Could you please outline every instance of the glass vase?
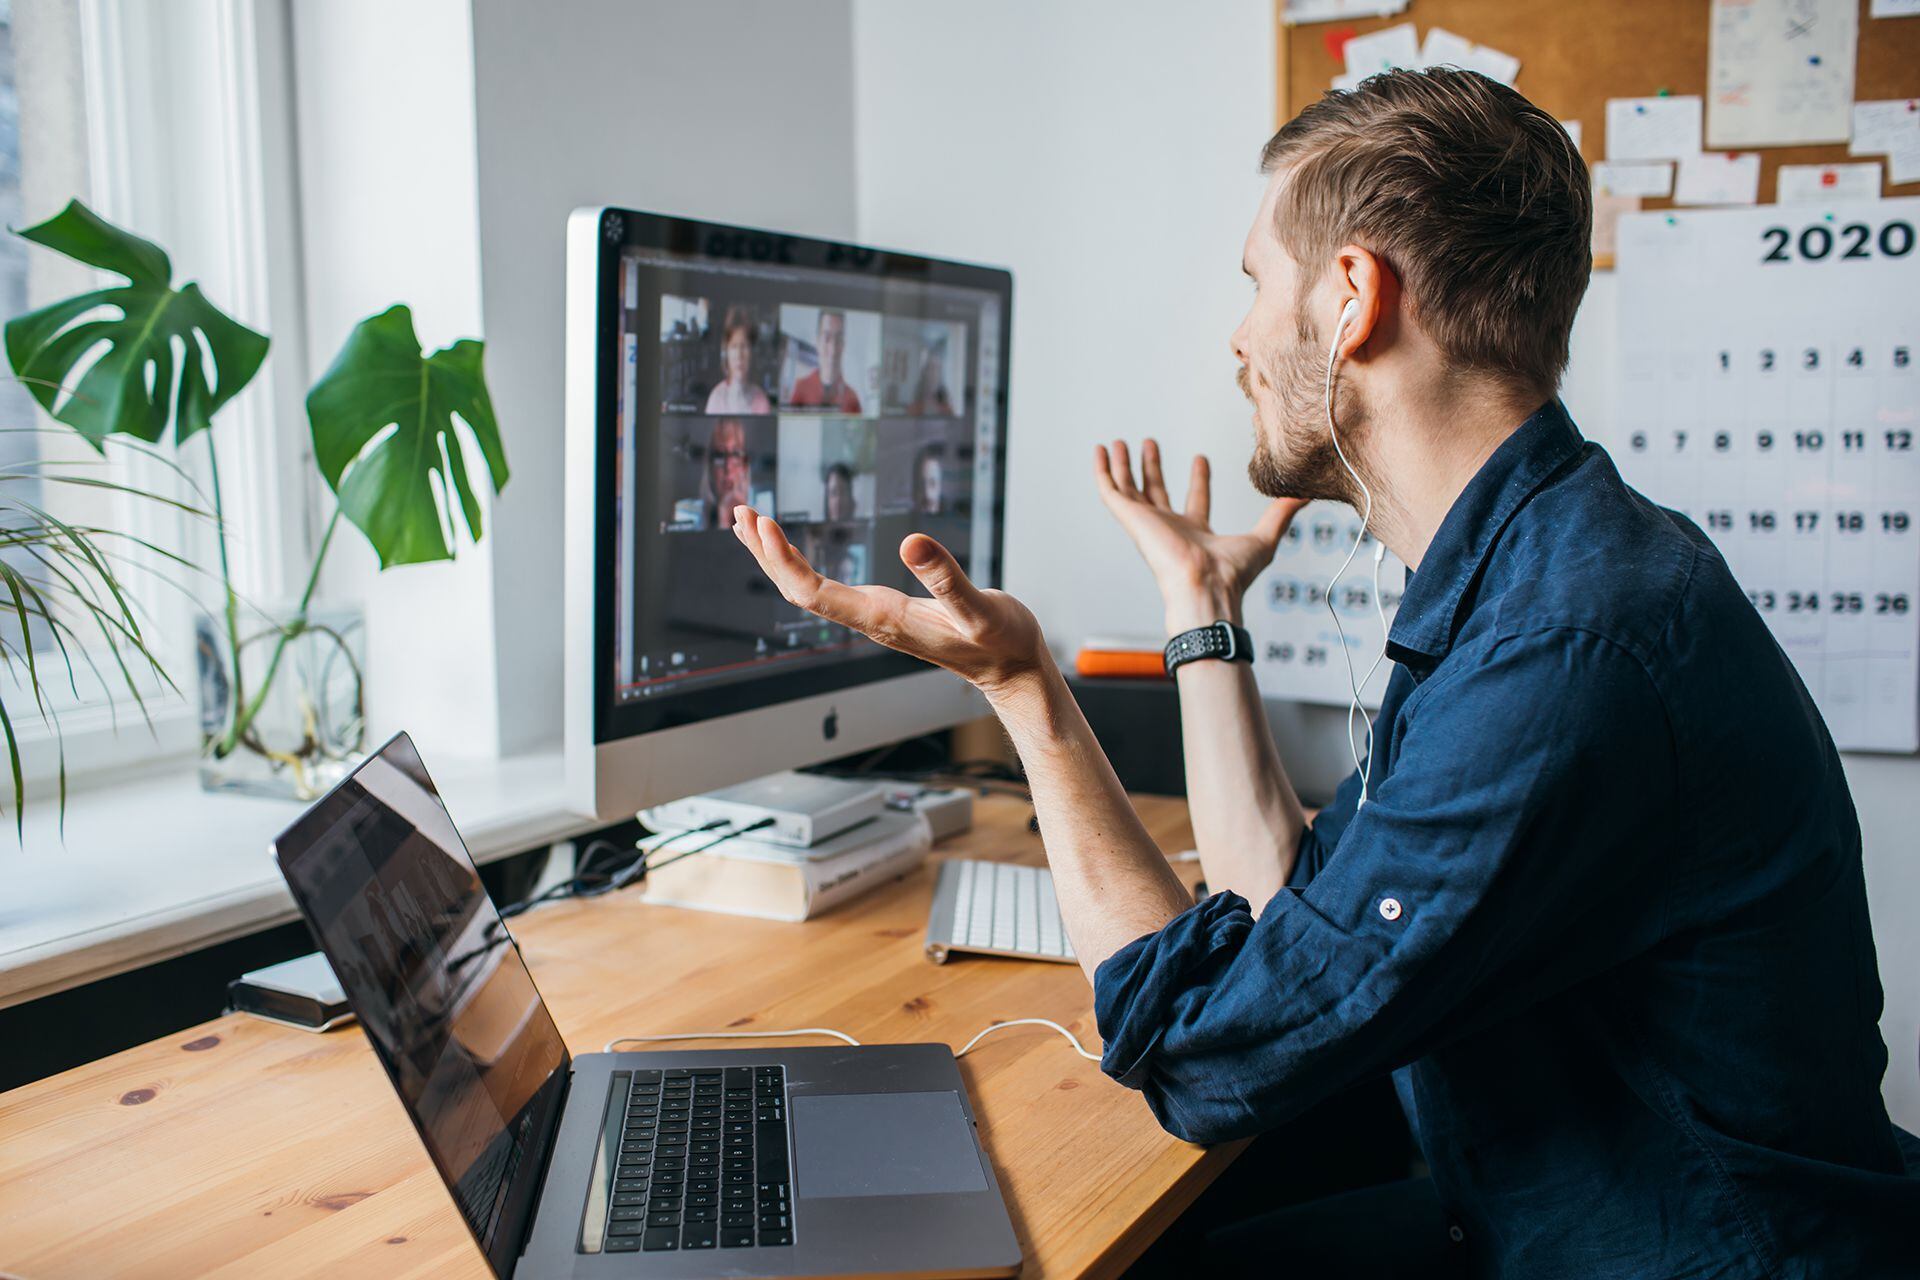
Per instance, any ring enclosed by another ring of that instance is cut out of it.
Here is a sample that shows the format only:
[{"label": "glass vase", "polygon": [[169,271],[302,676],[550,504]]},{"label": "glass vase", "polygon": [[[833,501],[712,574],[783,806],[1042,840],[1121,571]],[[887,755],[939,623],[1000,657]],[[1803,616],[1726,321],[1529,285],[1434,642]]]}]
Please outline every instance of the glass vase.
[{"label": "glass vase", "polygon": [[310,801],[325,793],[364,757],[368,745],[364,701],[365,634],[362,613],[352,605],[311,604],[302,616],[295,606],[261,611],[245,607],[240,618],[238,655],[234,653],[223,620],[203,615],[195,624],[202,741],[199,775],[204,789]]}]

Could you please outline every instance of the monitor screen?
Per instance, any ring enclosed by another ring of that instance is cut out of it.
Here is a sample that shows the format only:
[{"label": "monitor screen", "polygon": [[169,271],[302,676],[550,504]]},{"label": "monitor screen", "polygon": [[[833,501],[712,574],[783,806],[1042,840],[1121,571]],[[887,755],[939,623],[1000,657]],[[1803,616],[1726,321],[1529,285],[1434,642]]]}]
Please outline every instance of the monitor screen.
[{"label": "monitor screen", "polygon": [[411,742],[401,734],[321,800],[275,843],[275,853],[291,891],[475,1238],[496,1267],[517,1254],[569,1062],[563,1042]]},{"label": "monitor screen", "polygon": [[601,503],[599,741],[925,669],[784,602],[731,532],[733,506],[744,504],[774,516],[818,571],[847,582],[924,593],[897,556],[901,540],[916,530],[936,537],[983,583],[997,581],[1003,468],[1006,315],[1010,284],[1005,272],[642,214],[619,214],[622,237],[602,250],[603,390]]}]

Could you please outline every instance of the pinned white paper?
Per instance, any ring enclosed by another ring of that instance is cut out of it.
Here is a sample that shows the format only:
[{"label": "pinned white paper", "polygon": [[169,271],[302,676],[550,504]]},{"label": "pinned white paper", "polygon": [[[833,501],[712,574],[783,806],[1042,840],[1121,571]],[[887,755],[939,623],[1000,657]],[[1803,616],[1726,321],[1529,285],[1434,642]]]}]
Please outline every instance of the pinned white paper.
[{"label": "pinned white paper", "polygon": [[1635,198],[1671,196],[1673,189],[1673,165],[1669,162],[1617,162],[1601,161],[1592,166],[1593,181],[1597,190],[1606,195]]},{"label": "pinned white paper", "polygon": [[1408,0],[1288,0],[1283,19],[1289,25],[1323,22],[1342,19],[1389,16],[1406,10]]},{"label": "pinned white paper", "polygon": [[1885,155],[1889,182],[1896,184],[1920,182],[1920,130],[1899,137]]},{"label": "pinned white paper", "polygon": [[1520,64],[1518,59],[1497,49],[1475,43],[1464,37],[1440,27],[1429,28],[1420,48],[1419,55],[1421,67],[1450,66],[1477,72],[1503,84],[1511,85],[1517,76]]},{"label": "pinned white paper", "polygon": [[1700,153],[1702,138],[1702,98],[1695,96],[1609,99],[1606,106],[1606,155],[1609,160],[1634,161],[1676,159]]},{"label": "pinned white paper", "polygon": [[1757,153],[1710,152],[1683,158],[1679,161],[1673,197],[1677,205],[1754,205],[1757,201],[1761,159]]},{"label": "pinned white paper", "polygon": [[1344,47],[1345,69],[1347,74],[1363,77],[1398,68],[1418,68],[1420,64],[1417,37],[1413,23],[1403,23],[1347,40]]},{"label": "pinned white paper", "polygon": [[1847,140],[1859,20],[1857,0],[1714,0],[1711,25],[1707,142],[1716,148],[1837,142]]},{"label": "pinned white paper", "polygon": [[1853,104],[1850,153],[1856,155],[1887,154],[1900,145],[1904,139],[1920,133],[1920,99],[1864,101]]},{"label": "pinned white paper", "polygon": [[1576,150],[1580,149],[1582,145],[1582,123],[1578,120],[1559,122],[1568,134]]},{"label": "pinned white paper", "polygon": [[1870,11],[1870,18],[1890,18],[1920,15],[1920,0],[1872,0]]},{"label": "pinned white paper", "polygon": [[1778,204],[1826,204],[1842,201],[1877,200],[1881,193],[1881,164],[1876,162],[1834,165],[1784,165],[1779,167],[1776,198]]}]

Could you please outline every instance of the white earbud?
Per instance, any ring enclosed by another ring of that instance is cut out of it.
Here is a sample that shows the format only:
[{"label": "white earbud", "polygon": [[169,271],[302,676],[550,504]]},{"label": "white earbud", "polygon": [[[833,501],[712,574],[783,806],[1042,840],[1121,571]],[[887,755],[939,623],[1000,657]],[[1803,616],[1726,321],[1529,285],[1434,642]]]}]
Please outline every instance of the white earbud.
[{"label": "white earbud", "polygon": [[[1356,770],[1362,777],[1362,791],[1358,804],[1363,807],[1368,798],[1373,751],[1373,725],[1360,708],[1360,693],[1362,685],[1370,679],[1384,656],[1385,614],[1379,598],[1379,567],[1385,547],[1377,544],[1374,561],[1375,604],[1383,626],[1383,651],[1363,678],[1356,678],[1351,655],[1334,601],[1338,585],[1368,534],[1373,498],[1370,490],[1347,457],[1339,442],[1333,409],[1333,378],[1339,355],[1340,342],[1347,328],[1360,314],[1358,298],[1347,300],[1338,319],[1328,358],[1325,386],[1325,407],[1329,430],[1337,455],[1363,496],[1360,531],[1344,562],[1329,584],[1326,602],[1335,625],[1348,675],[1351,695],[1347,726],[1350,751]],[[1354,734],[1353,721],[1358,714],[1365,726],[1366,755],[1363,766],[1360,745]]]}]

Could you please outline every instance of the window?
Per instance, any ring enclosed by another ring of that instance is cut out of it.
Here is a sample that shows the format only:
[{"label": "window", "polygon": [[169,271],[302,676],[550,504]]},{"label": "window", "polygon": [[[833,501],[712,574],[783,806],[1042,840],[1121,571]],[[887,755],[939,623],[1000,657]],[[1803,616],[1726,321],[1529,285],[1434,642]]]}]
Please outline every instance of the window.
[{"label": "window", "polygon": [[[78,0],[0,0],[0,221],[13,228],[41,220],[73,198],[90,199],[90,150]],[[125,535],[154,540],[173,522],[155,512],[136,513],[133,500],[112,490],[64,482],[57,477],[139,485],[145,478],[122,462],[116,449],[103,460],[82,439],[42,417],[24,385],[10,376],[0,383],[0,520],[11,533],[28,525],[36,508],[76,527],[116,531],[99,539],[100,549],[113,555],[116,570],[142,603],[165,587],[149,581],[153,560]],[[37,656],[40,687],[63,730],[85,737],[96,716],[111,721],[118,712],[106,705],[110,693],[129,698],[99,631],[42,558],[43,552],[10,538],[0,554],[21,576],[46,588],[49,609],[71,632],[73,678],[68,680],[50,623],[34,617],[24,629],[15,609],[0,611],[0,640],[17,666],[30,645]],[[8,318],[90,285],[89,272],[10,234],[0,235],[0,312]],[[29,773],[44,776],[60,766],[51,728],[36,713],[23,675],[6,693]],[[165,630],[174,611],[164,604],[143,610],[143,627],[163,662],[175,657]],[[153,698],[165,689],[157,674],[136,664],[129,666],[143,697]],[[78,587],[97,588],[98,584],[80,577]]]},{"label": "window", "polygon": [[[284,34],[273,7],[233,0],[191,5],[155,5],[146,0],[0,0],[0,219],[15,227],[41,221],[77,197],[108,219],[163,245],[173,259],[176,285],[192,278],[228,314],[276,338],[276,354],[300,347],[298,334],[270,322],[269,220],[288,203],[267,189],[260,120],[285,85],[258,72]],[[63,520],[102,531],[153,651],[180,692],[149,671],[134,670],[155,729],[149,733],[115,662],[96,645],[93,664],[76,654],[73,685],[41,668],[42,686],[55,698],[69,775],[104,772],[161,755],[192,756],[198,737],[197,678],[192,643],[195,612],[219,607],[218,572],[211,525],[160,503],[106,489],[32,478],[58,474],[108,480],[205,508],[206,451],[197,438],[181,451],[166,442],[149,458],[137,447],[110,440],[104,459],[73,431],[47,420],[17,381],[0,381],[0,494],[39,503]],[[297,415],[274,400],[275,362],[215,419],[237,584],[248,600],[271,601],[285,587],[282,560],[302,542],[298,489],[283,486]],[[7,317],[98,285],[97,273],[11,235],[0,234],[0,312]],[[60,765],[55,735],[38,720],[28,688],[8,674],[7,700],[28,772],[47,784]],[[19,649],[21,627],[7,593],[0,590],[0,641]],[[162,547],[199,567],[189,569],[143,548]],[[42,662],[59,655],[32,635]]]}]

